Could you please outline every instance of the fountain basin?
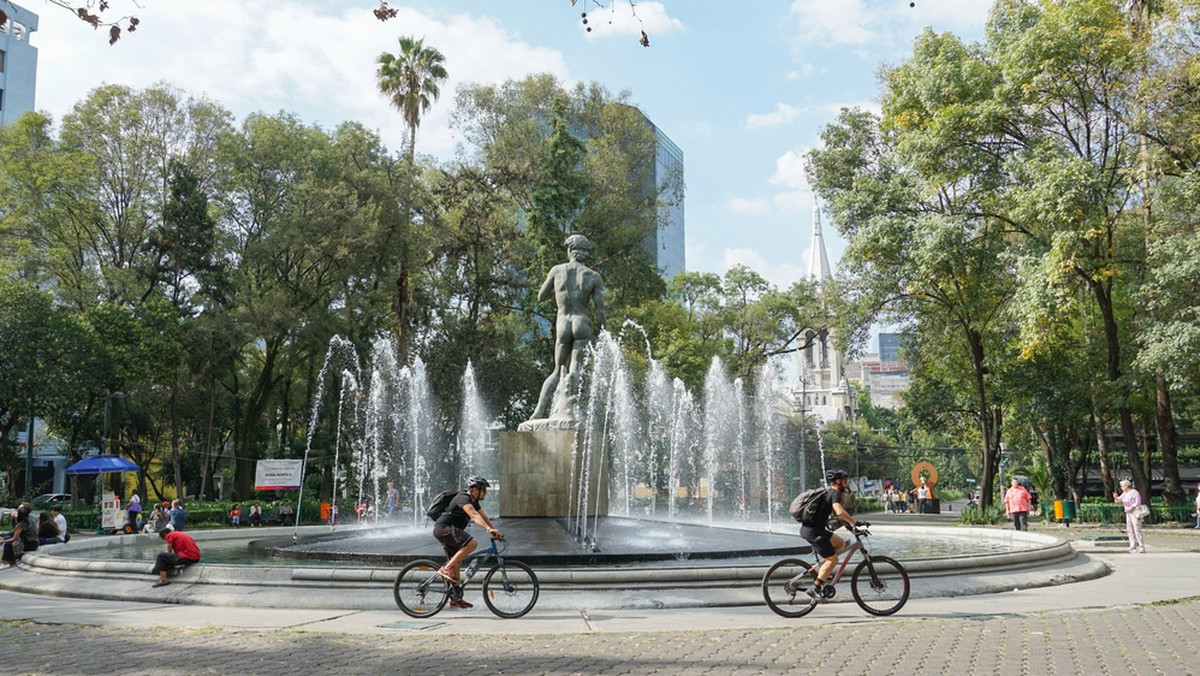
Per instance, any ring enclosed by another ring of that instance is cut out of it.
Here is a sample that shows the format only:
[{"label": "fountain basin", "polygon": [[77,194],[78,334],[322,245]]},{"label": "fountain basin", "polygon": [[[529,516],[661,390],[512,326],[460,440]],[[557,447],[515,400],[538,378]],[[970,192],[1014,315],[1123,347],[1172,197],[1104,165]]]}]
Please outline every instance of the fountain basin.
[{"label": "fountain basin", "polygon": [[[258,562],[251,565],[201,562],[184,570],[168,588],[150,589],[152,560],[122,557],[133,551],[162,551],[159,539],[135,535],[76,539],[71,544],[50,546],[27,554],[14,573],[0,577],[0,588],[29,593],[117,600],[251,607],[394,609],[390,591],[398,568],[351,564],[321,566]],[[762,562],[739,559],[558,566],[534,565],[542,585],[540,609],[692,607],[762,604],[759,584],[771,557],[758,557]],[[911,526],[875,526],[877,535],[921,542],[946,537],[988,539],[1011,547],[1009,551],[923,558],[901,558],[913,579],[913,597],[955,596],[1061,584],[1104,576],[1109,570],[1100,562],[1078,553],[1064,540],[1044,534],[997,530]],[[202,549],[212,551],[233,542],[244,547],[248,539],[291,538],[292,529],[254,529],[193,532]],[[328,528],[308,527],[299,529],[304,536],[328,536]],[[468,586],[468,599],[478,594],[478,582]],[[892,553],[876,545],[875,553]],[[512,554],[512,558],[529,561],[524,555]]]}]

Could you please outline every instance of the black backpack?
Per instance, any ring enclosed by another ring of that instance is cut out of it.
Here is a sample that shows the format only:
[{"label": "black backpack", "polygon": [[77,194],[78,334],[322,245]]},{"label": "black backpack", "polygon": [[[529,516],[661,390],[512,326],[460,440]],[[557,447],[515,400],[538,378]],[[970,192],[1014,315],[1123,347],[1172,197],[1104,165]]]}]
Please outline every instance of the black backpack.
[{"label": "black backpack", "polygon": [[818,505],[823,496],[828,489],[824,487],[816,487],[804,491],[794,499],[789,508],[789,514],[797,521],[806,525],[814,525],[813,520],[816,515]]},{"label": "black backpack", "polygon": [[436,521],[449,507],[451,502],[461,491],[455,489],[442,492],[435,496],[426,511],[427,517]]}]

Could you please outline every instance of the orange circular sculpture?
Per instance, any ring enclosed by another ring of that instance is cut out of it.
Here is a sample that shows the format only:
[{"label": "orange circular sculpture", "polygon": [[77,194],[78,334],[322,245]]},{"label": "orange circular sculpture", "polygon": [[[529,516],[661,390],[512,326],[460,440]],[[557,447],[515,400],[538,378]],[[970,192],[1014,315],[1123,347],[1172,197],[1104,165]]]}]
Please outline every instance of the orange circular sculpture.
[{"label": "orange circular sculpture", "polygon": [[925,460],[914,465],[911,474],[911,479],[914,486],[919,485],[922,473],[927,473],[926,483],[931,489],[938,482],[938,473],[936,468],[930,463]]}]

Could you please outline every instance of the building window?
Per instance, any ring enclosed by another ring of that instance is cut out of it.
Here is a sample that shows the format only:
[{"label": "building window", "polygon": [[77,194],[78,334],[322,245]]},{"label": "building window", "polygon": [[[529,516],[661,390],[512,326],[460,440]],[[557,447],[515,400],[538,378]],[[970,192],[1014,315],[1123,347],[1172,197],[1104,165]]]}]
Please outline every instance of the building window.
[{"label": "building window", "polygon": [[0,73],[5,73],[5,51],[0,50]]},{"label": "building window", "polygon": [[0,112],[3,112],[4,108],[3,103],[4,95],[4,90],[0,88]]}]

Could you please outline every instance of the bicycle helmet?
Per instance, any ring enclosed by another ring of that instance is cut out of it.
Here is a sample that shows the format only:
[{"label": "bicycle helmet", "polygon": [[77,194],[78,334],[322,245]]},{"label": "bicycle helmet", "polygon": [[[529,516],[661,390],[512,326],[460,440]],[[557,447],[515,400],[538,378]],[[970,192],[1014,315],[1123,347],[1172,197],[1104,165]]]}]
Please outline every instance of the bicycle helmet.
[{"label": "bicycle helmet", "polygon": [[826,472],[825,477],[826,483],[829,484],[840,479],[848,479],[848,474],[846,471],[839,469],[831,469]]},{"label": "bicycle helmet", "polygon": [[469,478],[467,483],[469,489],[478,487],[486,489],[490,488],[490,485],[486,478],[477,475]]}]

